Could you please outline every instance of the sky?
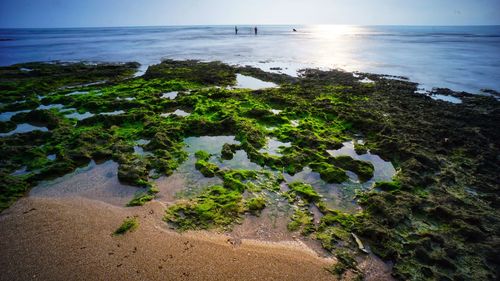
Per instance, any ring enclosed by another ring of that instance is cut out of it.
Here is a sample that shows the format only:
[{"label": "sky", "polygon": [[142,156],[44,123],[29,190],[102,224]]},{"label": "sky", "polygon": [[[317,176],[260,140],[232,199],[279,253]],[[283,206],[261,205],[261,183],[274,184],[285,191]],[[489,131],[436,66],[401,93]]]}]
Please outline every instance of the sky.
[{"label": "sky", "polygon": [[0,0],[0,27],[88,27],[133,26],[182,25],[269,24],[343,24],[366,25],[500,25],[500,0],[300,0]]}]

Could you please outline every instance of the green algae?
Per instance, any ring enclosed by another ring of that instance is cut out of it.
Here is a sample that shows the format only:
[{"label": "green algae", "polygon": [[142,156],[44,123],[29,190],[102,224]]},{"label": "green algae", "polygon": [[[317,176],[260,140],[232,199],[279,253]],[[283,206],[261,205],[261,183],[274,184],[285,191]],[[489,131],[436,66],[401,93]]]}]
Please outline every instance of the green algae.
[{"label": "green algae", "polygon": [[254,197],[245,201],[246,205],[246,207],[251,213],[255,215],[259,215],[262,210],[266,207],[266,199],[261,196],[257,197]]},{"label": "green algae", "polygon": [[315,202],[320,201],[321,197],[314,189],[311,185],[299,182],[293,182],[288,185],[291,191],[290,191],[293,195],[293,196],[297,195],[299,196],[307,202]]},{"label": "green algae", "polygon": [[347,251],[343,250],[338,250],[335,252],[335,256],[337,259],[337,263],[332,266],[329,268],[327,268],[328,271],[340,278],[341,278],[346,271],[350,270],[354,271],[355,274],[356,272],[356,279],[353,280],[363,280],[363,276],[360,272],[358,268],[358,264],[354,257]]},{"label": "green algae", "polygon": [[148,186],[149,186],[148,190],[145,192],[137,194],[131,201],[127,203],[128,208],[129,207],[138,206],[142,206],[148,202],[152,201],[156,197],[155,195],[160,192],[159,191],[157,187],[152,184],[148,182],[145,182],[141,185]]},{"label": "green algae", "polygon": [[138,222],[137,218],[134,217],[132,218],[128,218],[124,220],[122,224],[113,234],[116,235],[123,235],[129,232],[136,230],[139,226],[139,220]]},{"label": "green algae", "polygon": [[[340,257],[339,269],[332,270],[338,274],[357,270],[339,249],[354,257],[359,251],[349,233],[359,235],[375,254],[394,263],[394,276],[402,280],[446,280],[461,279],[494,280],[498,275],[497,244],[499,219],[496,198],[499,183],[498,146],[498,102],[490,98],[465,95],[464,105],[451,107],[414,94],[415,84],[369,75],[377,83],[362,85],[349,73],[338,71],[304,70],[299,78],[268,73],[248,67],[238,68],[219,63],[166,61],[150,68],[144,77],[130,78],[137,65],[25,64],[38,72],[32,74],[20,73],[17,66],[0,68],[0,114],[21,110],[29,110],[12,116],[10,121],[0,122],[0,132],[9,132],[21,122],[49,127],[49,132],[30,132],[0,138],[0,209],[5,209],[38,182],[68,173],[92,160],[114,160],[119,163],[119,179],[123,182],[148,189],[131,200],[138,206],[154,198],[155,190],[151,183],[154,176],[169,175],[188,159],[189,150],[183,141],[190,137],[213,136],[235,136],[236,142],[223,141],[216,150],[197,154],[192,166],[206,175],[222,180],[222,186],[209,186],[189,197],[175,203],[166,210],[165,220],[180,230],[219,228],[227,229],[241,221],[246,212],[257,215],[266,207],[264,191],[286,198],[295,209],[289,228],[319,240],[325,249]],[[294,175],[308,166],[326,182],[340,184],[348,180],[352,171],[363,182],[373,183],[374,169],[372,164],[343,156],[331,157],[325,151],[341,148],[343,142],[360,134],[365,138],[366,144],[354,143],[354,150],[361,155],[369,150],[396,165],[398,172],[393,182],[380,182],[356,191],[356,201],[363,207],[359,213],[347,213],[327,208],[320,191],[302,183],[285,185],[282,172]],[[280,84],[279,88],[257,90],[225,89],[235,83],[236,72]],[[240,169],[223,163],[237,158],[242,152],[261,169]],[[280,156],[261,153],[269,138],[291,145],[280,150]],[[148,153],[141,156],[133,152],[138,139],[151,140],[142,146]],[[192,114],[184,117],[161,117],[161,113],[185,110]],[[93,115],[83,120],[69,119],[67,113],[72,111]],[[323,216],[315,223],[310,209],[315,205]],[[163,99],[161,93],[179,91],[175,99]],[[49,106],[54,103],[64,106],[37,110],[40,105]],[[27,173],[23,175],[12,175],[24,167]],[[125,113],[116,115],[104,115],[117,110]],[[47,161],[48,154],[56,154],[55,160]],[[289,186],[289,191],[281,192],[281,185]],[[105,80],[103,84],[83,85]],[[273,109],[280,109],[279,114],[273,114]]]},{"label": "green algae", "polygon": [[302,208],[297,208],[293,214],[291,218],[291,221],[288,223],[287,227],[289,231],[299,231],[303,235],[307,235],[313,232],[315,228],[314,226],[312,214],[307,210],[301,209]]},{"label": "green algae", "polygon": [[179,230],[200,229],[207,229],[215,227],[220,227],[225,228],[229,227],[234,223],[240,220],[245,209],[241,193],[237,191],[227,189],[221,186],[211,186],[194,200],[179,202],[168,208],[164,220],[175,225]]}]

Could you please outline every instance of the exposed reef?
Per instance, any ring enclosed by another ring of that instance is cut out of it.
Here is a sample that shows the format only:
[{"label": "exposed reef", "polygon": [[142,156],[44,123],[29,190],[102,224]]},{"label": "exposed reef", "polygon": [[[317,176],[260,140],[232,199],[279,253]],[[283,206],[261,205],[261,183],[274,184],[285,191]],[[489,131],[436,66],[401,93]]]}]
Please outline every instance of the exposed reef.
[{"label": "exposed reef", "polygon": [[[129,202],[128,206],[140,206],[154,199],[159,191],[155,184],[157,177],[167,177],[189,162],[193,171],[217,182],[182,193],[166,210],[164,220],[177,230],[220,229],[229,231],[247,216],[258,216],[278,198],[284,199],[293,210],[287,228],[317,240],[340,261],[329,271],[342,277],[348,272],[362,276],[358,263],[368,251],[393,264],[393,275],[400,280],[492,280],[498,279],[500,218],[498,194],[500,186],[500,102],[493,96],[472,95],[440,89],[439,94],[460,98],[461,102],[456,104],[419,94],[415,83],[379,75],[338,71],[302,70],[298,78],[265,72],[251,67],[234,67],[219,62],[167,61],[149,67],[142,77],[132,77],[139,64],[31,63],[0,67],[0,154],[0,210],[4,210],[39,182],[67,174],[93,161],[113,160],[119,165],[117,175],[120,181],[138,187],[139,193]],[[398,171],[392,179],[377,179],[377,166],[354,155],[333,155],[329,152],[341,149],[346,141],[363,139],[352,144],[357,155],[375,154],[392,163]],[[252,76],[280,86],[266,89],[235,89],[237,74]],[[285,180],[307,170],[317,175],[332,190],[324,191],[313,183]],[[216,148],[187,147],[187,138],[225,136]],[[358,209],[332,207],[335,200],[357,205]],[[125,220],[121,234],[136,227],[136,222]],[[27,129],[18,133],[14,131],[22,123],[46,130]],[[175,92],[175,96],[163,96]]]}]

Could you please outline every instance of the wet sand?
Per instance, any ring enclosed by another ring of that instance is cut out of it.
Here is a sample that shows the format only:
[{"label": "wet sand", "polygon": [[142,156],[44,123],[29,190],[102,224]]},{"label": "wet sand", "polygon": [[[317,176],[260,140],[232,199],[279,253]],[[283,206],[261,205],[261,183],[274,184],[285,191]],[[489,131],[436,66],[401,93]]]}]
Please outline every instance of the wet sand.
[{"label": "wet sand", "polygon": [[[333,264],[334,260],[322,258],[298,242],[284,242],[278,243],[244,240],[234,244],[229,236],[205,232],[192,232],[180,234],[167,228],[161,220],[165,207],[161,202],[154,201],[144,207],[130,208],[121,207],[83,197],[60,198],[31,196],[21,199],[0,215],[0,280],[313,280],[335,280],[334,276],[327,272],[324,268]],[[116,237],[111,235],[127,216],[137,216],[140,222],[138,230]]]}]

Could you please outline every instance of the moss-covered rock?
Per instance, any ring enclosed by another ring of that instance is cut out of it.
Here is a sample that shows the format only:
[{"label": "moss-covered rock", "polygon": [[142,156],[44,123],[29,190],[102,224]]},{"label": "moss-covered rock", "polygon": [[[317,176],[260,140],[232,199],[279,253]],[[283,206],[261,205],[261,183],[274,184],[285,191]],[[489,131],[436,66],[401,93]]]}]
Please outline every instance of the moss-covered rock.
[{"label": "moss-covered rock", "polygon": [[196,169],[200,171],[205,177],[214,177],[219,170],[219,167],[215,164],[208,162],[204,160],[198,160],[195,165]]},{"label": "moss-covered rock", "polygon": [[169,207],[164,218],[168,222],[173,224],[180,230],[218,228],[230,228],[232,224],[240,220],[245,210],[241,194],[238,191],[230,190],[220,186],[212,186],[195,199],[187,201],[181,201]]},{"label": "moss-covered rock", "polygon": [[227,160],[231,160],[238,147],[238,145],[230,144],[225,143],[222,148],[221,153],[221,158]]},{"label": "moss-covered rock", "polygon": [[291,191],[292,192],[299,196],[307,202],[316,202],[320,200],[322,196],[318,194],[311,185],[305,183],[299,182],[293,182],[288,185]]},{"label": "moss-covered rock", "polygon": [[254,197],[247,200],[246,201],[246,206],[247,208],[250,212],[251,213],[255,215],[259,215],[262,210],[266,207],[266,199],[260,196],[258,197]]}]

